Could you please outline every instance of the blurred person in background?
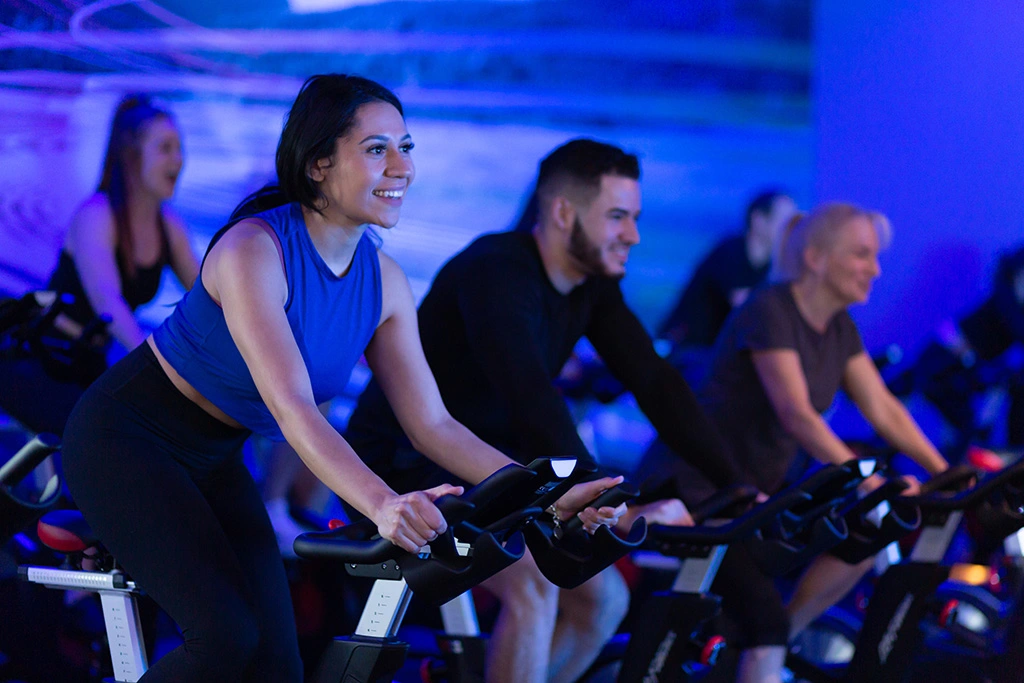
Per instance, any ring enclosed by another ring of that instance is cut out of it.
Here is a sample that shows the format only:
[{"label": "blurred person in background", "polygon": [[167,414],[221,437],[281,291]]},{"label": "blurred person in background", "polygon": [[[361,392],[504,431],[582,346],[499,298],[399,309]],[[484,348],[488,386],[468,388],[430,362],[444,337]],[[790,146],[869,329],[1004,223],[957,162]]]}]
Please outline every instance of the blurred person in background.
[{"label": "blurred person in background", "polygon": [[105,369],[107,354],[113,341],[129,351],[141,344],[147,334],[133,313],[136,308],[155,299],[165,267],[169,265],[184,289],[191,288],[200,268],[183,221],[166,205],[173,195],[183,166],[181,134],[170,112],[155,106],[145,95],[129,95],[121,101],[114,114],[100,180],[97,190],[74,211],[56,266],[44,289],[73,296],[73,303],[55,320],[49,333],[72,344],[98,317],[110,321],[88,337],[77,366],[69,368],[69,374],[52,375],[45,358],[9,348],[0,361],[0,407],[31,431],[62,434],[67,417],[87,385]]},{"label": "blurred person in background", "polygon": [[[728,320],[716,344],[709,378],[701,392],[701,403],[729,445],[743,476],[765,494],[774,494],[782,488],[800,448],[822,463],[840,464],[858,457],[835,433],[822,416],[841,387],[880,437],[933,475],[947,469],[946,462],[901,403],[890,393],[865,349],[848,307],[866,303],[880,271],[877,254],[889,242],[890,226],[884,215],[849,204],[823,204],[805,216],[796,218],[782,235],[770,285],[759,289]],[[741,626],[744,640],[738,679],[741,683],[779,683],[788,640],[846,594],[869,569],[874,558],[852,566],[829,554],[818,557],[806,570],[787,606],[772,578],[758,569],[744,543],[730,546],[711,591],[723,597],[723,610]],[[695,504],[714,493],[715,485],[657,441],[646,455],[640,472],[672,479],[675,489],[686,504]],[[867,489],[882,483],[877,474],[862,485]]]}]

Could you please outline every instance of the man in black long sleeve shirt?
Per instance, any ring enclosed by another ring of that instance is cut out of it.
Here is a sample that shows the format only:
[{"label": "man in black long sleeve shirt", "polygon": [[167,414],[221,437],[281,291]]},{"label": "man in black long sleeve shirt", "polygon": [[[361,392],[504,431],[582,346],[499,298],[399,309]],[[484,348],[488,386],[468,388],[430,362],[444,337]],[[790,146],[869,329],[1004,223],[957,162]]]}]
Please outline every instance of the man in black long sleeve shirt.
[{"label": "man in black long sleeve shirt", "polygon": [[[612,371],[627,386],[662,437],[718,483],[727,484],[737,477],[729,459],[721,457],[722,449],[717,433],[709,426],[685,381],[654,351],[651,339],[623,300],[617,279],[593,276],[563,295],[546,275],[533,233],[498,233],[479,238],[442,268],[418,311],[423,347],[449,412],[481,438],[524,463],[539,455],[570,455],[586,461],[593,459],[580,439],[568,407],[553,382],[579,339],[585,334]],[[352,417],[350,432],[365,443],[365,431],[390,440],[405,439],[378,386],[371,384]]]},{"label": "man in black long sleeve shirt", "polygon": [[[614,374],[627,386],[663,439],[720,485],[736,482],[739,473],[683,378],[655,352],[651,339],[624,302],[618,280],[624,275],[629,249],[639,241],[636,223],[640,210],[638,159],[616,148],[587,140],[575,140],[555,150],[541,164],[537,186],[539,217],[534,231],[484,235],[447,263],[438,274],[418,313],[424,351],[449,412],[483,439],[524,463],[542,455],[571,455],[588,462],[593,459],[578,436],[570,412],[553,383],[577,341],[585,334]],[[488,680],[574,680],[587,666],[623,615],[628,597],[614,568],[561,599],[577,599],[576,608],[558,611],[558,591],[541,577],[531,562],[521,561],[491,582],[505,606],[489,654]],[[352,416],[347,435],[350,444],[391,484],[387,469],[412,452],[378,385],[371,383]],[[411,485],[422,488],[423,478],[417,469]]]}]

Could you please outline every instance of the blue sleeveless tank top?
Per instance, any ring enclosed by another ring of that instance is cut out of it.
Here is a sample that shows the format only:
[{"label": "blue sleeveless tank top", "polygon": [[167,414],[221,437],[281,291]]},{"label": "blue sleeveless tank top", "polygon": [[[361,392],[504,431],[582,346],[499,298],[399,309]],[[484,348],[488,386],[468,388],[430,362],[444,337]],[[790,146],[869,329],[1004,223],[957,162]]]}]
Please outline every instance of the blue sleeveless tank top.
[{"label": "blue sleeveless tank top", "polygon": [[[373,335],[381,315],[382,289],[379,259],[374,245],[366,233],[359,241],[349,271],[341,278],[331,272],[311,241],[298,203],[292,203],[255,215],[272,227],[281,244],[288,291],[285,312],[311,380],[314,397],[318,404],[342,393],[352,370]],[[199,280],[154,334],[156,345],[169,364],[204,397],[246,428],[276,441],[285,439],[256,388],[250,372],[229,333],[222,310]]]}]

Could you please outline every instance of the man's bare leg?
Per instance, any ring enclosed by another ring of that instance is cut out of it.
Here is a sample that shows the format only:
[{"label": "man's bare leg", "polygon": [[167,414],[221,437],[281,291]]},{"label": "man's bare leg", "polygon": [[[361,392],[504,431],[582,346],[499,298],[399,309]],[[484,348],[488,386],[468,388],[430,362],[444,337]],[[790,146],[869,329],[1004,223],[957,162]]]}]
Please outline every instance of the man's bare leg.
[{"label": "man's bare leg", "polygon": [[737,683],[781,683],[781,675],[785,660],[786,650],[785,646],[761,646],[744,650],[740,658]]},{"label": "man's bare leg", "polygon": [[552,645],[548,680],[554,683],[571,683],[580,677],[597,657],[605,643],[613,636],[626,613],[629,603],[629,591],[621,575],[615,567],[610,567],[574,590],[561,590],[559,598],[559,608]]},{"label": "man's bare leg", "polygon": [[543,683],[547,680],[552,642],[558,609],[559,589],[545,579],[528,551],[523,558],[482,584],[502,602],[496,625],[488,646],[486,666],[486,682],[491,683]]},{"label": "man's bare leg", "polygon": [[801,577],[787,608],[790,619],[790,635],[791,639],[847,594],[873,566],[874,557],[855,565],[850,565],[831,555],[825,554],[815,559]]}]

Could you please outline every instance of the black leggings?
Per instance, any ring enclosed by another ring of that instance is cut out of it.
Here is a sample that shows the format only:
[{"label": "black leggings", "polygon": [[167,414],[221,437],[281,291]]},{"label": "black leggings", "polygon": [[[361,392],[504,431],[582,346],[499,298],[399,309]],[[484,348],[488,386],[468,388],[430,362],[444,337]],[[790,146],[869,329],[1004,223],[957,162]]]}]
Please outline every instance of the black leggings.
[{"label": "black leggings", "polygon": [[65,475],[74,500],[102,542],[138,584],[175,620],[182,632],[185,643],[158,660],[140,681],[226,681],[300,683],[303,678],[293,611],[283,565],[273,531],[253,479],[241,462],[241,447],[249,433],[224,425],[182,395],[167,378],[148,345],[144,343],[103,375],[87,391],[67,421],[63,449]]},{"label": "black leggings", "polygon": [[781,594],[773,578],[767,575],[757,567],[745,541],[729,546],[711,588],[712,593],[722,596],[722,609],[724,614],[733,619],[741,634],[741,641],[738,645],[742,649],[764,646],[786,646],[789,636],[790,622]]},{"label": "black leggings", "polygon": [[[749,540],[730,544],[711,587],[711,592],[722,597],[722,611],[740,631],[739,649],[766,646],[786,646],[789,637],[790,621],[782,596],[774,578],[759,569],[749,549]],[[692,509],[713,493],[715,488],[703,475],[681,461],[658,442],[647,453],[643,464],[647,472],[674,472],[675,476],[656,489],[657,494],[667,497],[679,497]]]}]

